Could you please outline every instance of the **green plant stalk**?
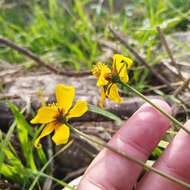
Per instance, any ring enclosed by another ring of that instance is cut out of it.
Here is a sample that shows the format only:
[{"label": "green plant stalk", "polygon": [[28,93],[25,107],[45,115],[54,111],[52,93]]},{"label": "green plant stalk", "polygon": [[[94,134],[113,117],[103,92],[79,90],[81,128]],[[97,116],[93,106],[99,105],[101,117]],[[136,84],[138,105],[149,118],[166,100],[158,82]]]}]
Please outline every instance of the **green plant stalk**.
[{"label": "green plant stalk", "polygon": [[69,146],[73,143],[72,139],[70,142],[67,142],[69,143],[65,146],[55,154],[51,157],[49,159],[46,163],[41,169],[39,172],[41,173],[36,174],[36,176],[34,180],[29,188],[29,190],[33,190],[42,172],[43,174],[44,171],[54,158],[58,156],[58,155],[64,151],[69,147],[71,147]]},{"label": "green plant stalk", "polygon": [[69,185],[65,182],[54,177],[46,174],[42,172],[37,171],[29,170],[31,174],[32,173],[34,175],[41,176],[42,177],[49,178],[56,182],[64,187],[66,187],[70,190],[77,190],[75,188]]},{"label": "green plant stalk", "polygon": [[173,117],[168,113],[166,112],[160,107],[155,104],[145,96],[135,89],[129,85],[124,83],[123,82],[119,80],[118,83],[127,88],[134,93],[144,100],[146,102],[150,104],[151,105],[161,113],[169,119],[180,128],[181,128],[186,132],[189,134],[190,134],[190,130],[186,128],[185,128],[183,124]]},{"label": "green plant stalk", "polygon": [[153,167],[148,165],[142,161],[135,158],[136,157],[131,156],[125,152],[119,151],[115,148],[111,146],[108,144],[102,142],[96,139],[92,138],[80,131],[75,128],[69,124],[67,122],[67,126],[69,126],[72,131],[76,134],[79,135],[80,138],[84,140],[93,142],[101,146],[102,147],[106,148],[119,155],[133,162],[142,167],[148,171],[154,172],[155,173],[165,178],[182,186],[186,188],[190,189],[190,184],[187,183],[170,175],[166,174],[166,173],[159,170]]},{"label": "green plant stalk", "polygon": [[[10,127],[6,135],[5,139],[1,139],[1,141],[0,145],[4,148],[6,148],[6,147],[8,144],[10,140],[11,136],[13,133],[16,126],[16,122],[14,121]],[[3,151],[0,151],[0,170],[1,168],[1,164],[3,164],[4,158],[5,156]]]}]

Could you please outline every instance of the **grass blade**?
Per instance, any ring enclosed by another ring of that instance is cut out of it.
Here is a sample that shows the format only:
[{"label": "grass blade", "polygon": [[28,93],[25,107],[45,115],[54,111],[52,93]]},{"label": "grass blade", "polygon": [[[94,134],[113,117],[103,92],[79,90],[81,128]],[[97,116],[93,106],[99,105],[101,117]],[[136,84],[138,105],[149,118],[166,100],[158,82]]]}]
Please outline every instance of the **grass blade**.
[{"label": "grass blade", "polygon": [[93,105],[89,105],[89,111],[99,114],[115,121],[119,124],[123,123],[122,122],[122,121],[119,117],[112,113],[108,111],[102,109]]},{"label": "grass blade", "polygon": [[20,143],[21,143],[22,151],[26,160],[28,167],[30,167],[32,169],[36,170],[36,166],[34,161],[33,152],[33,145],[31,145],[29,137],[29,134],[32,134],[31,129],[29,125],[25,119],[23,115],[14,104],[10,103],[9,102],[9,106],[16,120],[17,132]]}]

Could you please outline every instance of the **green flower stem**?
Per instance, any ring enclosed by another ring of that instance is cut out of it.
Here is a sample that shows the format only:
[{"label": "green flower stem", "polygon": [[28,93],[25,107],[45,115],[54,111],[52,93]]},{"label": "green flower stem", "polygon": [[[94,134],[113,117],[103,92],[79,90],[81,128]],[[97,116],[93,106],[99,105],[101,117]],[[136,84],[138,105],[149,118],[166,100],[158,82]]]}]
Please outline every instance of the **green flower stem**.
[{"label": "green flower stem", "polygon": [[42,177],[51,179],[59,184],[64,187],[65,187],[70,190],[77,190],[75,188],[69,185],[65,182],[62,180],[60,180],[52,176],[39,171],[35,171],[30,169],[31,170],[27,170],[32,174],[37,176],[41,176]]},{"label": "green flower stem", "polygon": [[175,124],[176,124],[176,126],[183,129],[183,130],[189,134],[190,134],[190,130],[184,127],[184,125],[176,119],[166,112],[160,107],[155,104],[145,96],[135,89],[129,85],[122,82],[123,81],[118,81],[118,83],[127,88],[134,93],[144,100],[144,101],[148,103],[158,110],[161,113],[169,119]]},{"label": "green flower stem", "polygon": [[155,173],[165,178],[182,186],[186,188],[190,189],[190,184],[187,183],[183,181],[165,173],[153,167],[148,165],[142,161],[135,158],[136,157],[131,156],[125,152],[118,151],[117,149],[113,147],[108,144],[102,142],[94,138],[92,138],[80,131],[75,128],[69,124],[67,124],[73,132],[79,136],[82,139],[86,141],[90,141],[95,143],[101,146],[102,147],[106,148],[119,155],[131,161],[144,168],[148,171],[154,172]]},{"label": "green flower stem", "polygon": [[[69,143],[68,141],[68,144],[67,144],[61,149],[57,152],[51,157],[49,159],[46,163],[41,169],[39,172],[40,173],[37,173],[35,178],[29,188],[29,190],[33,190],[41,175],[41,173],[42,175],[44,171],[53,160],[53,159],[63,152],[72,145],[73,141],[72,139]],[[71,187],[64,182],[62,180],[63,185],[71,190],[75,190],[75,189]]]}]

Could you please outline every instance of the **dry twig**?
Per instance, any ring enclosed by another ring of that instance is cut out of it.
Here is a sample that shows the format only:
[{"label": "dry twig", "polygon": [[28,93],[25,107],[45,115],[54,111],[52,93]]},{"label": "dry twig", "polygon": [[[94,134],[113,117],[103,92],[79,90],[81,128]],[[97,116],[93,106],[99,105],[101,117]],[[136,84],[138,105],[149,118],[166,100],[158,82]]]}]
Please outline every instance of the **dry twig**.
[{"label": "dry twig", "polygon": [[167,84],[168,87],[173,90],[173,87],[171,86],[169,81],[167,80],[153,68],[147,63],[145,59],[138,54],[136,50],[135,50],[129,45],[127,40],[125,36],[122,33],[118,32],[115,30],[109,25],[109,28],[110,30],[117,39],[132,53],[137,60],[143,64],[146,68],[150,70],[150,71],[161,83],[166,84]]},{"label": "dry twig", "polygon": [[67,181],[71,179],[75,179],[75,178],[80,176],[86,171],[87,167],[81,167],[83,168],[79,168],[78,170],[68,173],[65,177],[64,180]]},{"label": "dry twig", "polygon": [[182,91],[187,88],[189,91],[190,93],[190,90],[189,85],[188,87],[190,81],[190,77],[187,79],[184,78],[180,70],[172,53],[171,49],[170,49],[167,41],[164,35],[164,34],[159,26],[157,26],[157,30],[160,36],[161,40],[162,43],[165,48],[168,55],[171,61],[171,62],[176,69],[179,77],[180,77],[180,79],[184,81],[184,84],[176,89],[174,93],[174,96],[178,97],[176,96],[179,95],[181,91],[182,93]]},{"label": "dry twig", "polygon": [[43,61],[40,57],[29,50],[20,46],[19,46],[13,42],[9,40],[4,38],[0,38],[0,44],[2,44],[11,48],[19,52],[28,57],[34,61],[40,66],[42,66],[46,68],[52,72],[57,74],[64,75],[69,77],[73,76],[78,77],[86,76],[91,74],[91,71],[75,72],[64,71],[60,71],[53,67]]},{"label": "dry twig", "polygon": [[[138,54],[136,50],[135,50],[129,45],[127,40],[125,36],[122,33],[118,32],[115,30],[109,25],[109,28],[110,30],[117,39],[132,53],[136,59],[144,65],[161,83],[166,84],[169,89],[174,90],[175,90],[175,89],[167,79],[166,79],[153,68],[147,63],[145,59]],[[185,106],[185,102],[178,96],[177,95],[178,100],[184,104]]]}]

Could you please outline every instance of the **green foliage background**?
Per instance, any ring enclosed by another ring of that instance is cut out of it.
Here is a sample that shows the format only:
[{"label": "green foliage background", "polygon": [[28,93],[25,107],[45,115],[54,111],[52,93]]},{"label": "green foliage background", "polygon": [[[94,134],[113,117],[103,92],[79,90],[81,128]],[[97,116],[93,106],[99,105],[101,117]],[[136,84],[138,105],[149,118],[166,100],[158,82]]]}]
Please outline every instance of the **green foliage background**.
[{"label": "green foliage background", "polygon": [[[154,47],[161,43],[156,30],[156,26],[160,25],[165,34],[171,34],[177,31],[187,31],[190,14],[190,0],[143,0],[125,1],[123,6],[118,5],[116,0],[108,0],[106,5],[104,1],[82,0],[45,0],[41,1],[37,0],[0,0],[0,37],[5,37],[13,41],[17,44],[29,49],[50,64],[60,63],[63,70],[68,68],[76,70],[90,69],[93,64],[98,61],[98,57],[103,54],[99,41],[103,39],[114,42],[113,37],[106,26],[109,22],[120,31],[124,33],[131,39],[131,43],[137,50],[141,52],[149,64],[157,64],[165,55],[155,56]],[[32,183],[31,189],[41,182],[40,176],[47,178],[50,177],[62,186],[68,185],[61,180],[48,176],[49,170],[48,164],[41,172],[41,168],[48,162],[47,154],[42,150],[34,150],[33,141],[39,133],[41,128],[36,129],[32,129],[25,119],[20,110],[12,104],[9,104],[15,118],[15,120],[6,135],[2,135],[0,143],[1,148],[0,157],[0,174],[16,183],[20,184],[23,189],[29,188]],[[29,61],[26,57],[11,49],[0,45],[0,59],[5,60],[12,64],[21,64],[27,66]],[[137,62],[134,70],[133,81],[137,90],[143,91],[146,87],[149,72],[146,69],[140,70]],[[16,128],[16,136],[18,137],[23,157],[21,161],[14,146],[10,140],[14,132]],[[119,118],[111,114],[91,106],[91,111],[104,115],[118,122]],[[153,156],[157,157],[161,154],[163,147],[161,146],[162,149],[158,148],[153,152]],[[131,56],[127,50],[122,46],[118,44],[124,54]]]}]

